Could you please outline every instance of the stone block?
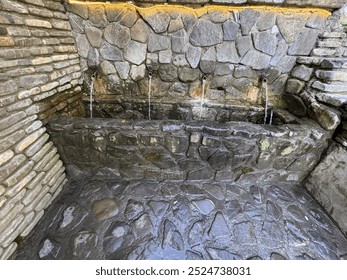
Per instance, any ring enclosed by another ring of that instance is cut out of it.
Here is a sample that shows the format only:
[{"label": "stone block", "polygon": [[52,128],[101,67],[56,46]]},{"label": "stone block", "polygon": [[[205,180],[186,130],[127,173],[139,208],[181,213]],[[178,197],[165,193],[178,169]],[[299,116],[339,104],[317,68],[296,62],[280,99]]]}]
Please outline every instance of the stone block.
[{"label": "stone block", "polygon": [[267,12],[267,13],[262,14],[259,18],[256,24],[257,27],[259,31],[263,31],[271,29],[275,24],[276,22],[276,14],[271,12]]},{"label": "stone block", "polygon": [[316,94],[316,96],[317,100],[329,105],[331,105],[335,107],[341,107],[347,104],[347,94],[327,93],[318,93],[320,94]]},{"label": "stone block", "polygon": [[103,34],[101,30],[100,29],[93,26],[89,23],[86,23],[85,26],[85,32],[90,43],[92,47],[96,48],[100,48],[102,42],[102,38]]},{"label": "stone block", "polygon": [[86,36],[81,34],[77,34],[75,38],[78,51],[79,55],[84,58],[87,58],[90,46],[90,45],[88,41]]},{"label": "stone block", "polygon": [[220,62],[238,63],[240,61],[240,57],[239,56],[234,42],[224,42],[222,43],[217,45],[216,50],[217,61]]},{"label": "stone block", "polygon": [[316,119],[321,126],[325,129],[330,131],[334,131],[340,123],[341,122],[340,117],[340,116],[335,110],[331,109],[328,107],[323,105],[316,102],[314,102],[309,106],[310,113],[314,119]]},{"label": "stone block", "polygon": [[150,32],[149,28],[145,22],[141,19],[138,19],[134,26],[132,27],[130,32],[132,40],[137,41],[141,43],[146,43],[149,37]]},{"label": "stone block", "polygon": [[[281,15],[277,16],[277,24],[281,34],[287,43],[289,44],[293,43],[297,39],[299,32],[301,32],[304,27],[306,23],[306,19],[305,17],[291,14],[286,14],[288,15]],[[313,49],[313,45],[311,49],[312,50]],[[311,30],[314,31],[316,30]]]},{"label": "stone block", "polygon": [[[221,43],[223,40],[223,32],[222,28],[220,24],[216,24],[204,19],[201,19],[197,21],[197,22],[194,26],[191,34],[189,39],[191,44],[195,46],[202,47],[206,47],[215,45]],[[205,35],[209,34],[209,36]]]},{"label": "stone block", "polygon": [[94,5],[88,5],[89,15],[89,20],[94,26],[104,28],[108,25],[108,19],[107,21],[104,5],[98,4]]},{"label": "stone block", "polygon": [[315,73],[316,77],[322,80],[327,81],[334,81],[347,82],[347,72],[339,71],[333,71],[317,70]]},{"label": "stone block", "polygon": [[248,8],[243,10],[240,13],[240,20],[242,35],[248,35],[257,21],[261,14],[259,12]]},{"label": "stone block", "polygon": [[134,65],[131,67],[130,74],[131,78],[135,81],[138,81],[144,78],[145,77],[146,69],[145,65],[144,64],[137,66],[138,65]]},{"label": "stone block", "polygon": [[283,96],[283,98],[287,108],[289,111],[290,112],[296,116],[301,117],[303,117],[307,115],[307,108],[305,104],[301,98],[295,95],[287,94]]},{"label": "stone block", "polygon": [[148,44],[148,51],[150,52],[154,52],[169,49],[170,47],[170,38],[166,36],[159,35],[152,33],[149,35]]},{"label": "stone block", "polygon": [[148,10],[139,10],[139,12],[141,16],[151,27],[157,34],[167,31],[170,21],[170,17],[167,13],[162,11],[158,9],[152,9]]},{"label": "stone block", "polygon": [[249,50],[242,59],[240,63],[250,67],[255,70],[259,70],[268,68],[270,64],[271,56],[255,50]]},{"label": "stone block", "polygon": [[129,75],[130,68],[130,64],[127,62],[115,62],[115,67],[120,78],[124,80],[128,79]]},{"label": "stone block", "polygon": [[253,44],[252,37],[250,36],[241,36],[236,39],[236,45],[238,52],[241,57],[243,57],[248,51],[253,49]]},{"label": "stone block", "polygon": [[308,67],[304,65],[301,65],[296,67],[292,70],[291,75],[292,77],[300,79],[304,81],[309,81],[313,72],[313,69]]},{"label": "stone block", "polygon": [[32,27],[36,27],[43,28],[52,29],[52,25],[49,21],[36,19],[26,19],[25,21],[26,25]]},{"label": "stone block", "polygon": [[192,69],[189,67],[178,68],[178,75],[179,79],[183,82],[192,82],[198,79],[199,77],[200,71],[197,69]]},{"label": "stone block", "polygon": [[338,82],[327,83],[323,83],[319,81],[315,81],[312,85],[313,88],[326,92],[336,93],[340,93],[347,92],[347,85],[346,83]]},{"label": "stone block", "polygon": [[116,22],[109,24],[106,28],[104,32],[104,36],[107,42],[118,47],[122,49],[123,48],[128,45],[131,39],[130,33],[130,29],[126,27],[123,26],[117,22]]},{"label": "stone block", "polygon": [[225,21],[222,26],[223,28],[223,40],[226,41],[235,41],[238,37],[238,33],[240,29],[240,25],[237,23],[231,20],[227,20],[229,21]]},{"label": "stone block", "polygon": [[256,49],[262,52],[273,56],[276,52],[278,42],[276,38],[276,37],[269,33],[264,31],[265,32],[254,33],[253,36],[254,45]]},{"label": "stone block", "polygon": [[312,54],[313,56],[330,57],[335,55],[336,53],[336,49],[324,48],[316,48],[312,50]]},{"label": "stone block", "polygon": [[159,70],[158,72],[161,79],[161,80],[169,82],[171,82],[175,81],[178,77],[177,67],[171,64],[163,64],[165,65],[160,65]]},{"label": "stone block", "polygon": [[180,53],[185,53],[187,50],[189,46],[189,40],[188,33],[183,29],[173,33],[171,37],[171,47],[173,52]]},{"label": "stone block", "polygon": [[305,83],[299,80],[295,79],[288,79],[286,86],[286,92],[289,93],[298,95],[299,94],[302,92],[305,86]]},{"label": "stone block", "polygon": [[[122,51],[118,49],[118,48],[111,45],[106,42],[105,42],[101,45],[100,52],[101,56],[106,60],[117,61],[121,61],[123,60],[123,56]],[[87,57],[88,56],[84,57],[87,58]]]},{"label": "stone block", "polygon": [[175,54],[172,61],[175,66],[179,67],[190,66],[187,60],[186,59],[185,54],[177,54],[176,56]]},{"label": "stone block", "polygon": [[289,47],[288,52],[289,55],[309,55],[313,49],[316,43],[318,36],[319,31],[318,30],[305,28],[299,34],[297,38],[291,47]]},{"label": "stone block", "polygon": [[171,63],[172,57],[172,51],[170,50],[163,50],[165,51],[160,51],[159,54],[159,63],[164,63],[162,64]]}]

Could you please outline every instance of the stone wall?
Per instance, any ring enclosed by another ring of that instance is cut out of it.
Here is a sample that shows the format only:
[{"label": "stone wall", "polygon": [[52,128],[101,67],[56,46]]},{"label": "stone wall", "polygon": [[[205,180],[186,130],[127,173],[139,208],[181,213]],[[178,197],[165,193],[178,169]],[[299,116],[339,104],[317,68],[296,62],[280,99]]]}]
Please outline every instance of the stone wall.
[{"label": "stone wall", "polygon": [[65,165],[74,165],[85,170],[90,170],[95,174],[102,174],[116,178],[157,180],[205,180],[210,179],[218,181],[224,180],[262,182],[282,182],[300,183],[308,174],[317,163],[322,153],[327,146],[327,140],[331,135],[318,126],[304,123],[299,125],[289,124],[278,126],[265,126],[242,122],[231,122],[224,124],[202,121],[185,122],[179,121],[130,121],[62,117],[51,120],[48,125],[49,132],[61,155]]},{"label": "stone wall", "polygon": [[27,236],[31,230],[43,215],[47,206],[52,202],[61,189],[65,181],[64,167],[56,148],[50,140],[43,123],[48,117],[55,113],[64,114],[80,114],[81,108],[78,101],[81,97],[79,58],[75,47],[70,25],[64,9],[59,0],[22,0],[18,1],[0,0],[0,157],[0,259],[7,259],[17,247],[16,239]]},{"label": "stone wall", "polygon": [[[201,99],[203,77],[206,77],[205,96],[205,103],[238,104],[249,106],[264,106],[264,85],[260,81],[266,77],[268,82],[270,106],[284,109],[287,105],[283,97],[287,80],[299,56],[308,56],[314,48],[319,34],[325,27],[325,21],[329,13],[323,10],[309,9],[289,9],[265,7],[208,7],[194,10],[183,7],[159,6],[143,9],[127,4],[93,4],[83,5],[74,3],[69,6],[69,15],[80,56],[85,79],[86,92],[90,93],[90,84],[94,86],[94,100],[104,100],[133,101],[146,100],[149,89],[149,74],[152,73],[151,84],[152,102],[168,103],[181,102],[193,102]],[[98,74],[94,85],[90,79],[96,71]]]},{"label": "stone wall", "polygon": [[[158,3],[181,4],[187,5],[191,4],[195,5],[218,4],[229,4],[234,5],[247,4],[251,5],[251,4],[274,5],[290,5],[308,7],[320,7],[333,9],[342,7],[345,3],[345,0],[136,0],[131,2],[133,2],[137,5],[147,5],[150,3],[154,3],[154,4]],[[81,2],[110,2],[114,3],[119,2],[125,2],[127,1],[105,0],[78,0]]]}]

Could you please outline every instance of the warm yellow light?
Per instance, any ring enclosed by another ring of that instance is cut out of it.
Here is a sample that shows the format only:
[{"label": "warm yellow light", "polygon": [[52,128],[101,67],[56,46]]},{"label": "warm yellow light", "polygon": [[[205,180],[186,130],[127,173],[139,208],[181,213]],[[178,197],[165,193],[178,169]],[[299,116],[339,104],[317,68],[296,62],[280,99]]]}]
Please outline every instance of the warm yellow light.
[{"label": "warm yellow light", "polygon": [[72,4],[95,5],[103,5],[106,7],[112,6],[113,7],[120,6],[124,7],[129,6],[138,10],[147,10],[149,11],[157,9],[168,11],[183,11],[188,12],[195,13],[199,16],[211,11],[219,11],[223,12],[228,11],[228,12],[235,11],[239,12],[246,9],[251,9],[265,12],[269,11],[274,12],[288,14],[318,14],[324,17],[329,17],[332,13],[327,10],[318,8],[305,8],[283,7],[260,5],[255,6],[249,5],[243,5],[241,6],[237,5],[233,6],[219,5],[206,5],[203,7],[193,8],[188,6],[172,4],[153,4],[153,6],[147,7],[139,7],[130,3],[120,3],[98,2],[91,2],[70,0],[68,1]]}]

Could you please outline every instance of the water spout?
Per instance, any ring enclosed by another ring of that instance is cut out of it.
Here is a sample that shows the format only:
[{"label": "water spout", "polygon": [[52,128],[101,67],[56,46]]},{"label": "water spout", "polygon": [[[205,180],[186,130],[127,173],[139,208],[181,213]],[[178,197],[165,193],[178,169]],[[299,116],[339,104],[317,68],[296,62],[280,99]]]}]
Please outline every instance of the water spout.
[{"label": "water spout", "polygon": [[151,120],[151,96],[152,80],[152,72],[149,72],[148,75],[149,79],[148,86],[148,119]]},{"label": "water spout", "polygon": [[265,88],[265,106],[264,119],[264,123],[265,125],[267,121],[268,107],[268,89],[267,80],[265,77],[262,81],[263,84]]},{"label": "water spout", "polygon": [[201,96],[200,111],[199,117],[200,121],[202,117],[202,112],[204,100],[205,90],[205,86],[207,78],[206,76],[203,76],[202,81],[202,92]]},{"label": "water spout", "polygon": [[97,72],[94,72],[91,76],[90,92],[89,97],[90,95],[90,118],[93,118],[93,98],[94,86],[97,75]]}]

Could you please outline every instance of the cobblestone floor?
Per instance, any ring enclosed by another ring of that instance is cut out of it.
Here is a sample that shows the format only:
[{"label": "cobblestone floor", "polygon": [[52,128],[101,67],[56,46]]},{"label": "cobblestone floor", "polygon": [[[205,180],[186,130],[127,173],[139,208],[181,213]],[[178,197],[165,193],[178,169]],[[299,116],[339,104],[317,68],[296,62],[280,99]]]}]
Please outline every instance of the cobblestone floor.
[{"label": "cobblestone floor", "polygon": [[44,218],[37,226],[34,233],[22,242],[16,254],[15,259],[347,259],[347,240],[316,202],[301,187],[289,185],[266,185],[240,184],[229,182],[165,181],[161,182],[143,181],[127,181],[75,173],[74,178],[70,179],[70,183],[54,205],[48,209]]}]

